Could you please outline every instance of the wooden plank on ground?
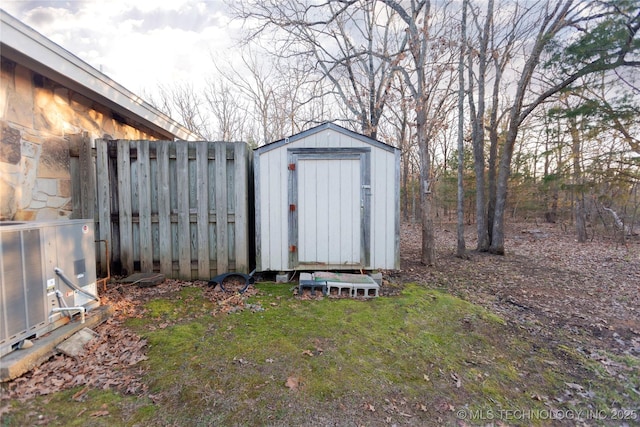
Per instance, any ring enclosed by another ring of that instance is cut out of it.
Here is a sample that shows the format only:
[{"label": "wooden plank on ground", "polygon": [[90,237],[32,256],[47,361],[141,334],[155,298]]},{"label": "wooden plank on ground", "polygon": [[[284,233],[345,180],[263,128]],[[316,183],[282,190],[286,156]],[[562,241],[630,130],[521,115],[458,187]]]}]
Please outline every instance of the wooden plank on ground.
[{"label": "wooden plank on ground", "polygon": [[133,267],[134,263],[133,256],[133,240],[132,219],[131,196],[131,182],[130,145],[128,140],[117,140],[117,155],[118,189],[119,219],[120,241],[120,255],[123,269],[127,275],[133,273]]},{"label": "wooden plank on ground", "polygon": [[159,246],[160,272],[167,276],[173,276],[172,262],[171,213],[169,159],[169,146],[176,143],[165,141],[156,142],[157,151],[158,173],[157,181],[158,193],[158,210],[159,232]]},{"label": "wooden plank on ground", "polygon": [[153,271],[153,257],[152,236],[151,219],[150,172],[149,141],[147,140],[138,141],[138,154],[137,158],[138,166],[138,187],[139,201],[138,199],[139,215],[140,263],[141,272],[145,273]]},{"label": "wooden plank on ground", "polygon": [[178,228],[178,251],[179,277],[187,280],[191,280],[191,263],[190,240],[189,198],[189,181],[188,158],[188,142],[176,142],[176,166],[177,184]]}]

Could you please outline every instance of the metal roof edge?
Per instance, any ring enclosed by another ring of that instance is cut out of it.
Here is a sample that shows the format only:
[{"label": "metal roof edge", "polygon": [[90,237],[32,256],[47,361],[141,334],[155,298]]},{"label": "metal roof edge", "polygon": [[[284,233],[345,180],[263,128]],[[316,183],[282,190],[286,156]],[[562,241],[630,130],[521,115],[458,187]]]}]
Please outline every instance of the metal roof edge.
[{"label": "metal roof edge", "polygon": [[355,132],[331,122],[325,122],[321,124],[286,138],[279,140],[273,142],[254,149],[256,153],[261,154],[306,137],[323,131],[329,129],[349,136],[392,153],[399,149],[390,145],[362,134]]},{"label": "metal roof edge", "polygon": [[58,45],[0,8],[0,44],[3,48],[0,53],[4,56],[30,68],[34,71],[59,83],[67,86],[71,89],[114,110],[119,114],[153,130],[179,140],[195,141],[201,138],[127,89],[62,47]]}]

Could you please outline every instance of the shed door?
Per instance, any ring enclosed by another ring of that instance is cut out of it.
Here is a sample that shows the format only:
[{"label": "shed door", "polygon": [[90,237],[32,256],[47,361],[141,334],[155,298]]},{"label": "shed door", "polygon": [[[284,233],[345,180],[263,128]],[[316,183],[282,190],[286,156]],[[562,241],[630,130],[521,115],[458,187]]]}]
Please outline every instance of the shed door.
[{"label": "shed door", "polygon": [[290,262],[292,268],[312,268],[343,269],[363,268],[367,266],[369,255],[369,219],[370,197],[368,156],[368,150],[357,149],[297,149],[290,158],[293,162],[292,179],[290,185]]}]

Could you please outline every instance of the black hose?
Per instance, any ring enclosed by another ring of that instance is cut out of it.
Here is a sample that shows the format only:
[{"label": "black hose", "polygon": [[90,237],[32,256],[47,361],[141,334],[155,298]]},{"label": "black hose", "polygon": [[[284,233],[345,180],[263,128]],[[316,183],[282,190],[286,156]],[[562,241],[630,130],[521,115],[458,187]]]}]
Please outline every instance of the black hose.
[{"label": "black hose", "polygon": [[88,297],[100,302],[100,300],[98,297],[87,292],[75,285],[65,276],[62,270],[56,267],[54,270],[55,272],[61,279],[66,285]]}]

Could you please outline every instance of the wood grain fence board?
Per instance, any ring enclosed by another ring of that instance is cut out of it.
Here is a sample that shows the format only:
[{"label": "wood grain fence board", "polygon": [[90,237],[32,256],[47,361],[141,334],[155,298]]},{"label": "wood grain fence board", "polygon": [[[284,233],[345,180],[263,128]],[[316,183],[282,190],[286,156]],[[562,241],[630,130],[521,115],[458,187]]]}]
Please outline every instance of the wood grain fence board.
[{"label": "wood grain fence board", "polygon": [[151,200],[150,169],[149,144],[149,140],[143,140],[138,142],[138,156],[137,160],[138,166],[138,193],[139,199],[138,203],[139,211],[139,223],[140,267],[142,272],[153,272],[153,266],[152,228],[151,217]]},{"label": "wood grain fence board", "polygon": [[179,141],[176,145],[176,167],[177,185],[178,225],[177,223],[179,277],[187,280],[191,280],[191,262],[190,239],[189,192],[188,143]]},{"label": "wood grain fence board", "polygon": [[197,143],[196,153],[197,169],[197,243],[198,265],[198,278],[211,277],[208,237],[209,219],[209,212],[208,189],[209,182],[208,175],[208,143]]},{"label": "wood grain fence board", "polygon": [[169,277],[173,275],[172,251],[173,253],[171,231],[171,214],[169,160],[169,142],[162,141],[156,143],[157,151],[158,173],[157,181],[158,193],[158,212],[159,234],[159,250],[160,272]]},{"label": "wood grain fence board", "polygon": [[95,173],[92,152],[92,143],[87,132],[83,132],[79,139],[79,152],[80,156],[79,163],[80,183],[81,205],[81,212],[82,218],[91,219],[95,219],[95,190],[96,192]]},{"label": "wood grain fence board", "polygon": [[108,141],[99,138],[96,142],[96,161],[97,183],[98,222],[98,240],[107,240],[101,243],[99,252],[100,256],[101,275],[105,275],[107,263],[112,261],[106,259],[105,245],[110,245],[111,252],[114,249],[111,241],[111,211],[110,186],[108,148]]},{"label": "wood grain fence board", "polygon": [[131,196],[131,175],[130,152],[130,144],[128,140],[117,140],[117,147],[118,192],[119,216],[120,244],[120,257],[123,269],[126,275],[134,272],[133,244],[132,215]]},{"label": "wood grain fence board", "polygon": [[246,144],[236,143],[234,145],[234,177],[233,177],[235,189],[234,193],[235,199],[234,221],[235,233],[235,269],[241,271],[247,271],[249,267],[248,253],[249,237],[248,231],[249,219],[248,215],[249,211],[248,206],[249,197],[248,186],[247,148]]},{"label": "wood grain fence board", "polygon": [[216,224],[217,274],[221,274],[228,271],[228,247],[227,224],[226,218],[227,214],[227,209],[226,158],[227,144],[220,143],[215,145],[215,179],[216,201]]},{"label": "wood grain fence board", "polygon": [[[109,241],[111,265],[116,267],[117,274],[131,274],[136,269],[147,272],[160,271],[168,277],[206,280],[214,275],[230,271],[249,272],[249,186],[248,147],[242,143],[163,141],[96,140],[95,148],[83,143],[78,137],[75,141],[74,170],[74,196],[78,198],[77,215],[93,210],[97,220],[96,236]],[[92,170],[95,178],[93,185],[82,182],[82,170]],[[106,270],[107,261],[102,243],[99,249],[102,272]],[[92,197],[89,187],[95,188]]]}]

